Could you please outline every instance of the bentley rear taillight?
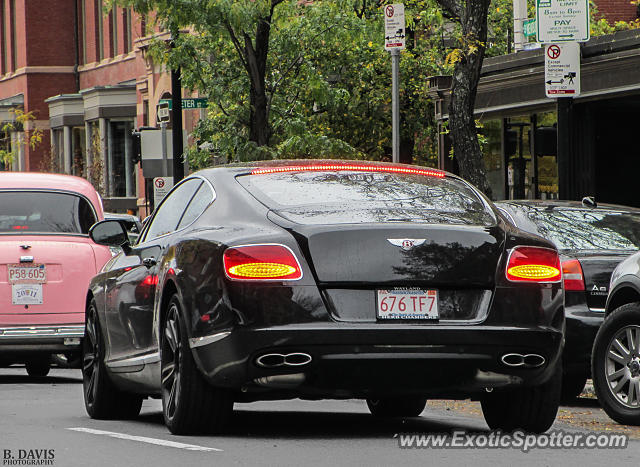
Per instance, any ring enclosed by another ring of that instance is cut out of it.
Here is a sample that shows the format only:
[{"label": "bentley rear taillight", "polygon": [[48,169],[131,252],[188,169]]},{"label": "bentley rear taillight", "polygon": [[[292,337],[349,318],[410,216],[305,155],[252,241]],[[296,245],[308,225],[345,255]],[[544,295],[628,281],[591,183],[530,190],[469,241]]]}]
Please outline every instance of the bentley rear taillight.
[{"label": "bentley rear taillight", "polygon": [[565,261],[562,264],[562,269],[564,285],[565,290],[584,291],[585,289],[584,277],[581,265],[579,261],[575,259],[571,260]]},{"label": "bentley rear taillight", "polygon": [[508,280],[516,282],[558,282],[562,279],[560,261],[557,251],[548,248],[540,247],[515,247],[510,254],[506,272],[506,276]]},{"label": "bentley rear taillight", "polygon": [[299,263],[293,252],[287,246],[276,244],[263,244],[261,245],[248,245],[228,248],[224,253],[223,258],[225,272],[229,278],[239,280],[299,280],[302,276],[302,271]]}]

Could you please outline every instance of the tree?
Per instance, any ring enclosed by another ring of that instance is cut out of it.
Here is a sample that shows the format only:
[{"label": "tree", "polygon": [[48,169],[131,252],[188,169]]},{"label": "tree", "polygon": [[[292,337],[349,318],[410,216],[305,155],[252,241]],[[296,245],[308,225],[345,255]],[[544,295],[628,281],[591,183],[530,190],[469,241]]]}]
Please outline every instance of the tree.
[{"label": "tree", "polygon": [[[390,154],[391,126],[391,68],[388,54],[383,48],[383,7],[389,1],[373,0],[326,0],[311,2],[295,0],[212,0],[205,2],[194,0],[113,0],[119,4],[132,5],[140,13],[153,11],[159,28],[167,30],[188,29],[191,33],[178,35],[172,49],[160,40],[152,46],[151,55],[158,61],[181,67],[183,85],[209,97],[210,104],[207,119],[201,120],[194,134],[204,144],[190,150],[189,160],[192,168],[209,165],[213,154],[228,159],[239,160],[281,157],[337,157],[381,159]],[[407,49],[401,54],[401,151],[419,163],[433,163],[437,136],[424,78],[430,75],[451,73],[469,51],[462,46],[452,52],[448,37],[465,38],[461,32],[451,31],[450,22],[434,0],[406,0],[408,34]],[[461,159],[461,166],[468,167],[467,161]],[[483,162],[478,152],[477,161]]]},{"label": "tree", "polygon": [[[188,60],[195,59],[199,61],[205,56],[197,54],[209,46],[212,52],[220,53],[214,59],[231,59],[243,69],[249,84],[248,101],[248,116],[244,122],[249,128],[249,140],[259,146],[268,145],[272,136],[268,118],[271,102],[266,81],[268,58],[272,28],[277,19],[279,5],[284,5],[292,11],[299,9],[297,2],[289,0],[245,0],[241,1],[221,0],[203,2],[198,0],[117,0],[113,3],[133,6],[136,11],[145,14],[152,12],[160,28],[166,30],[175,32],[182,28],[192,28],[196,35],[184,35],[175,41],[176,48],[173,52],[165,51],[167,61],[172,65],[181,65],[186,69],[201,75],[201,70],[194,70]],[[226,44],[221,38],[228,39],[232,45],[235,57],[231,57],[228,50],[222,50]],[[295,63],[290,65],[290,69],[295,68]]]},{"label": "tree", "polygon": [[487,180],[483,157],[477,134],[474,112],[475,100],[487,41],[489,0],[437,0],[447,14],[460,25],[459,45],[450,56],[454,65],[449,112],[449,127],[454,152],[459,162],[461,175],[489,196],[491,196],[491,190]]},{"label": "tree", "polygon": [[[10,168],[19,152],[20,146],[24,145],[34,149],[42,142],[43,133],[41,129],[35,127],[31,130],[25,130],[29,123],[37,119],[33,111],[27,112],[19,108],[13,108],[8,111],[14,115],[14,120],[4,123],[0,128],[0,162],[6,169]],[[12,143],[11,138],[11,133],[24,131],[26,139],[18,139]]]}]

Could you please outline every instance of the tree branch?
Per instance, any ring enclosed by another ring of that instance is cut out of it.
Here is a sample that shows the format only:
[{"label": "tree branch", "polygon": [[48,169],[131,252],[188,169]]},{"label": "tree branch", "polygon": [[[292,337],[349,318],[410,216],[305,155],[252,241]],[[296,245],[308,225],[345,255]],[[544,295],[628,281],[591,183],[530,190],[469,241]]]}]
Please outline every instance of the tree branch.
[{"label": "tree branch", "polygon": [[455,18],[460,18],[462,15],[462,8],[460,4],[457,0],[436,0],[442,7],[445,10],[449,13]]},{"label": "tree branch", "polygon": [[227,20],[224,20],[223,23],[229,34],[232,42],[234,46],[243,65],[248,73],[250,74],[251,72],[245,58],[245,52],[237,37],[236,36],[234,31],[230,24]]}]

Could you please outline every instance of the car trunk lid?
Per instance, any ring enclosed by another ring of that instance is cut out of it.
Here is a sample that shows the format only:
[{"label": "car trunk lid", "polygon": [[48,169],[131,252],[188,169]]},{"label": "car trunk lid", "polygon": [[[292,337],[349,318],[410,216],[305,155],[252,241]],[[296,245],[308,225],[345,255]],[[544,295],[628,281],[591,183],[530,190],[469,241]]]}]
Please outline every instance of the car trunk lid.
[{"label": "car trunk lid", "polygon": [[[24,236],[3,239],[0,243],[0,295],[2,302],[0,309],[0,326],[13,324],[12,315],[37,314],[63,314],[84,312],[86,294],[89,282],[97,271],[96,256],[94,246],[88,237],[82,236],[73,237],[50,235],[52,236]],[[16,267],[29,268],[37,265],[44,273],[35,274],[27,269],[17,270]],[[105,254],[98,254],[103,260]],[[13,270],[12,278],[8,275]]]},{"label": "car trunk lid", "polygon": [[394,226],[369,224],[371,225],[342,225],[337,230],[335,225],[294,226],[291,230],[305,247],[307,259],[313,266],[320,285],[342,284],[383,285],[413,285],[449,287],[494,287],[497,264],[504,246],[504,240],[500,230],[476,226],[422,225],[401,224]]},{"label": "car trunk lid", "polygon": [[582,268],[585,286],[585,298],[587,305],[591,310],[604,311],[611,275],[617,264],[627,256],[632,253],[631,251],[618,253],[610,252],[588,252],[572,253],[572,256],[578,259]]}]

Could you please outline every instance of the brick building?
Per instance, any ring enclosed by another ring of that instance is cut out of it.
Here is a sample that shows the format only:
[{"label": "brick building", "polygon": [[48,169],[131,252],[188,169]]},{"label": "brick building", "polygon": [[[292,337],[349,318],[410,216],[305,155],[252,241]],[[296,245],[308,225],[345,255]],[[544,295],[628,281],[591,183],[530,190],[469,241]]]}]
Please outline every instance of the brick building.
[{"label": "brick building", "polygon": [[630,22],[638,19],[638,6],[631,3],[630,0],[595,0],[595,3],[598,9],[600,16],[605,18],[611,25],[617,21],[625,21]]},{"label": "brick building", "polygon": [[[106,14],[103,9],[105,0],[0,0],[0,155],[12,155],[3,163],[0,156],[0,170],[65,172],[88,178],[102,193],[107,209],[116,210],[137,209],[146,203],[149,181],[145,180],[133,156],[132,129],[155,124],[158,100],[170,97],[170,77],[161,66],[153,63],[147,53],[149,41],[147,22],[127,8],[117,7]],[[636,7],[627,0],[597,0],[600,13],[610,21],[636,19]],[[16,124],[9,128],[4,124],[16,121],[15,108],[34,116],[21,126]],[[183,111],[184,128],[190,130],[198,117],[198,110]],[[43,140],[33,148],[26,144],[36,128],[42,131]],[[155,37],[166,37],[156,32]]]},{"label": "brick building", "polygon": [[[146,54],[149,39],[145,20],[127,8],[118,7],[104,14],[104,0],[0,0],[0,122],[15,121],[14,108],[33,113],[33,119],[0,134],[0,149],[14,152],[13,162],[6,162],[4,169],[24,171],[54,171],[84,176],[93,182],[103,195],[107,209],[135,209],[145,203],[145,181],[134,159],[131,133],[134,128],[155,124],[155,109],[158,101],[171,95],[170,75],[160,66],[154,65]],[[34,148],[25,143],[36,127],[42,131],[43,141]],[[192,128],[196,114],[192,111],[184,111],[185,128]]]}]

